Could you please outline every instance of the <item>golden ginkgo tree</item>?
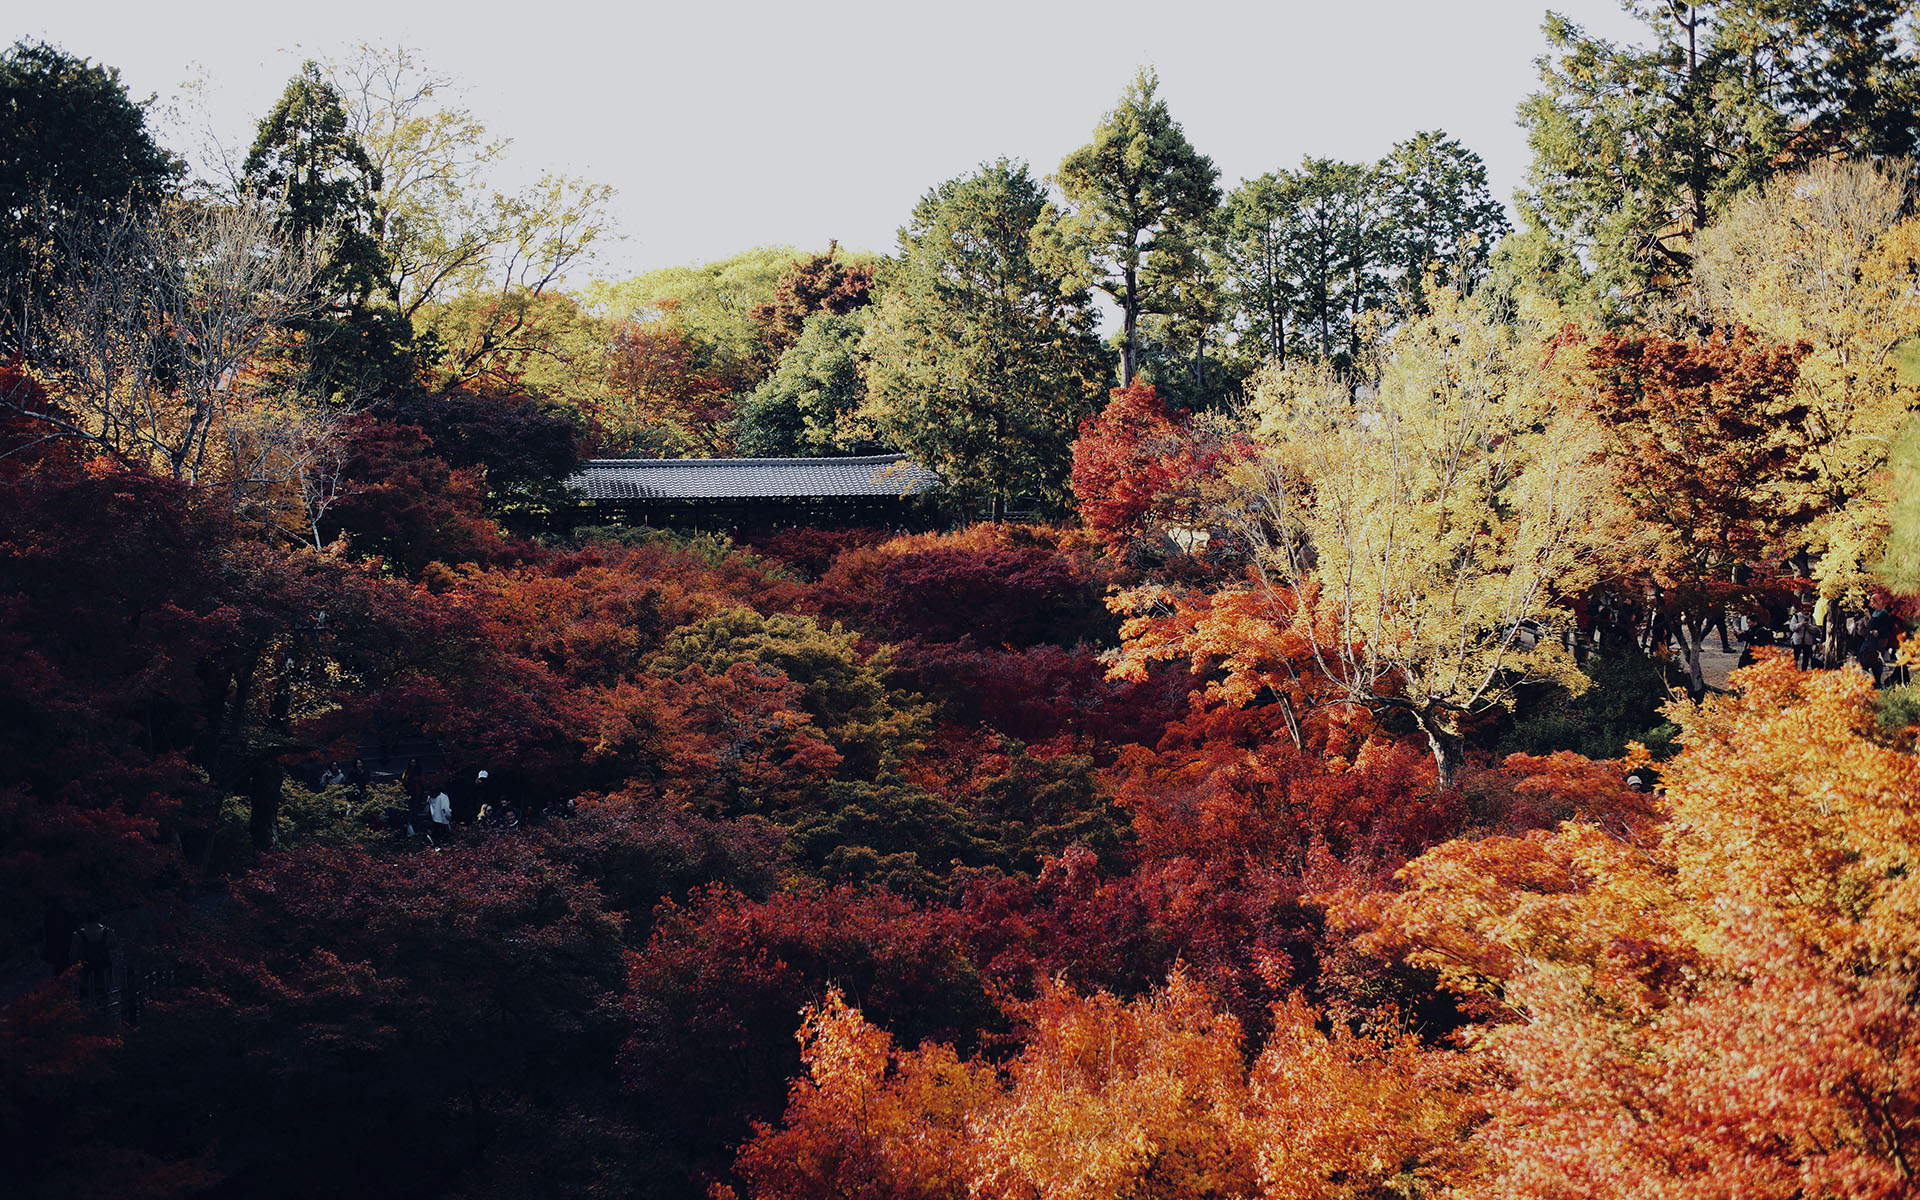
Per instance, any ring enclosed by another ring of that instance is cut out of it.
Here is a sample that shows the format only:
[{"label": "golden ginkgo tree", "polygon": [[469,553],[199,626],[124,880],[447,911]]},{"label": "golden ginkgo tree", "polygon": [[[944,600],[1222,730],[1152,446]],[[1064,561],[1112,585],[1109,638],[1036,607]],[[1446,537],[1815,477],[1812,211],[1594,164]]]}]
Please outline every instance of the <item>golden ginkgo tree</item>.
[{"label": "golden ginkgo tree", "polygon": [[1224,515],[1249,545],[1255,585],[1307,641],[1316,668],[1348,702],[1407,713],[1429,739],[1442,785],[1450,783],[1462,760],[1467,726],[1478,716],[1511,703],[1516,687],[1529,680],[1554,679],[1578,691],[1585,681],[1550,631],[1565,617],[1558,604],[1589,576],[1607,510],[1598,431],[1579,417],[1579,390],[1570,384],[1579,356],[1555,337],[1541,337],[1545,316],[1514,327],[1497,322],[1476,301],[1436,288],[1431,310],[1396,333],[1377,392],[1352,389],[1329,377],[1295,370],[1269,375],[1251,406],[1249,431],[1255,450],[1236,472]]}]

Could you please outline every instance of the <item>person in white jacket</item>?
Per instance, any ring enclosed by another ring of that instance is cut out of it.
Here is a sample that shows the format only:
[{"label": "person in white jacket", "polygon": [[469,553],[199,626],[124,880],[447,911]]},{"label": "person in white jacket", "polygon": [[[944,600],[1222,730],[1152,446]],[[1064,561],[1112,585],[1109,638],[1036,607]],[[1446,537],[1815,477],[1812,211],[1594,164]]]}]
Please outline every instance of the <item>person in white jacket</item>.
[{"label": "person in white jacket", "polygon": [[436,841],[446,840],[451,834],[451,802],[447,792],[443,789],[436,792],[428,801],[428,810],[431,828],[430,835]]},{"label": "person in white jacket", "polygon": [[1813,660],[1814,625],[1800,608],[1795,607],[1788,619],[1789,640],[1795,656],[1796,666],[1803,670],[1811,668]]}]

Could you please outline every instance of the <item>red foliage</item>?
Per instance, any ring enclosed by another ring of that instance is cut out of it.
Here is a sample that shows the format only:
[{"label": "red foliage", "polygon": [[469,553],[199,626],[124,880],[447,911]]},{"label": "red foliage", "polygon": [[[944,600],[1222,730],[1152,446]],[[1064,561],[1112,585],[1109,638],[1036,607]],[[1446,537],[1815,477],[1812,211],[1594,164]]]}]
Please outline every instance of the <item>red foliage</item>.
[{"label": "red foliage", "polygon": [[837,245],[793,264],[777,283],[773,301],[754,306],[749,315],[760,330],[770,363],[798,340],[808,316],[822,312],[842,315],[868,304],[874,280],[872,268],[840,262],[836,256]]},{"label": "red foliage", "polygon": [[1459,819],[1452,798],[1435,792],[1430,757],[1397,743],[1361,743],[1351,765],[1296,748],[1269,710],[1207,706],[1172,728],[1154,751],[1129,745],[1112,771],[1119,802],[1132,813],[1142,853],[1152,860],[1191,856],[1206,861],[1304,871],[1316,845],[1345,860],[1358,855],[1394,865],[1457,829]]},{"label": "red foliage", "polygon": [[455,471],[434,453],[434,443],[417,427],[364,417],[356,419],[349,436],[349,454],[342,468],[348,481],[344,494],[329,508],[322,528],[330,535],[344,535],[355,553],[381,556],[414,575],[433,562],[483,561],[504,556],[509,549],[498,527],[483,514],[479,468]]},{"label": "red foliage", "polygon": [[908,536],[841,554],[815,587],[816,604],[829,615],[858,621],[893,637],[952,642],[967,636],[984,645],[1069,644],[1110,634],[1113,625],[1100,600],[1105,578],[1084,547],[1055,531],[1030,527],[979,525],[957,534]]},{"label": "red foliage", "polygon": [[1816,515],[1788,504],[1784,492],[1805,469],[1807,409],[1794,397],[1798,366],[1808,346],[1764,346],[1743,329],[1700,345],[1653,335],[1603,338],[1588,354],[1601,386],[1592,400],[1618,445],[1612,459],[1619,488],[1638,516],[1661,533],[1661,543],[1646,566],[1675,592],[1669,602],[1696,622],[1725,603],[1752,598],[1759,587],[1728,583],[1733,564],[1758,562],[1777,549],[1781,532]]},{"label": "red foliage", "polygon": [[615,396],[641,413],[655,414],[659,420],[677,423],[693,435],[710,437],[727,410],[731,392],[745,380],[729,380],[716,372],[705,349],[676,322],[671,319],[621,322],[614,331],[606,379]]},{"label": "red foliage", "polygon": [[892,532],[884,529],[855,527],[828,529],[801,527],[764,532],[751,537],[748,544],[757,553],[792,567],[808,580],[817,580],[825,573],[839,555],[851,549],[876,545],[893,538]]},{"label": "red foliage", "polygon": [[756,900],[716,887],[681,905],[663,906],[645,950],[629,956],[629,1008],[636,1030],[620,1056],[622,1074],[641,1105],[697,1166],[718,1173],[755,1120],[770,1121],[780,1113],[787,1081],[801,1066],[791,1029],[801,1006],[823,1000],[831,982],[912,1039],[931,1037],[971,1044],[998,1021],[960,936],[958,916],[948,911],[919,909],[891,895],[841,889]]},{"label": "red foliage", "polygon": [[943,720],[969,729],[981,725],[1029,743],[1065,740],[1105,756],[1119,744],[1156,742],[1167,724],[1183,712],[1191,683],[1185,672],[1166,670],[1143,673],[1141,680],[1110,679],[1100,652],[1085,644],[1070,648],[1044,643],[1018,649],[987,649],[966,638],[954,643],[905,642],[897,647],[891,660],[894,677],[907,688],[943,703]]},{"label": "red foliage", "polygon": [[[387,1194],[424,1188],[512,1145],[515,1109],[561,1085],[580,1093],[582,1080],[611,1081],[609,1064],[622,1032],[617,1000],[622,981],[619,919],[603,911],[596,893],[522,839],[493,838],[438,853],[384,858],[351,851],[301,850],[275,857],[236,889],[236,904],[225,920],[200,926],[181,951],[182,984],[153,1003],[126,1070],[156,1091],[132,1097],[134,1107],[178,1103],[178,1137],[208,1151],[233,1190],[299,1196]],[[542,1156],[563,1160],[581,1131],[559,1123],[541,1135]]]},{"label": "red foliage", "polygon": [[1217,470],[1229,448],[1214,438],[1196,435],[1187,412],[1170,410],[1151,385],[1137,380],[1125,388],[1114,388],[1111,401],[1101,413],[1083,420],[1074,446],[1071,485],[1084,527],[1116,550],[1167,525],[1190,519],[1196,484]]}]

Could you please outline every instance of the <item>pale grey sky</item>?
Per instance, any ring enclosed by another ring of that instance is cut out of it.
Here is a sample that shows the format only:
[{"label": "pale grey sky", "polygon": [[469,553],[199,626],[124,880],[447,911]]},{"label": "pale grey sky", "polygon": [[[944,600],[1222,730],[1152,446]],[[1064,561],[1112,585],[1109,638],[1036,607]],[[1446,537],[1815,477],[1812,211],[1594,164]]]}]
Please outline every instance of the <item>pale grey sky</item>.
[{"label": "pale grey sky", "polygon": [[[514,139],[505,181],[523,182],[551,168],[616,186],[614,213],[625,239],[606,248],[594,276],[714,259],[757,244],[844,245],[886,252],[915,201],[933,185],[1001,155],[1027,160],[1043,176],[1087,136],[1141,64],[1156,68],[1171,111],[1229,184],[1314,156],[1372,160],[1413,131],[1441,127],[1483,156],[1503,200],[1521,183],[1528,157],[1514,108],[1534,87],[1546,0],[1375,0],[1349,3],[996,0],[942,4],[841,1],[599,4],[546,0],[511,5],[431,0],[337,0],[323,5],[79,0],[62,8],[42,4],[5,22],[8,40],[33,36],[119,69],[137,99],[156,92],[164,105],[193,76],[205,75],[206,115],[225,141],[240,148],[302,59],[341,54],[360,42],[408,45],[466,86],[465,104],[496,133]],[[1613,0],[1563,0],[1553,6],[1599,34],[1638,40],[1638,29]]]}]

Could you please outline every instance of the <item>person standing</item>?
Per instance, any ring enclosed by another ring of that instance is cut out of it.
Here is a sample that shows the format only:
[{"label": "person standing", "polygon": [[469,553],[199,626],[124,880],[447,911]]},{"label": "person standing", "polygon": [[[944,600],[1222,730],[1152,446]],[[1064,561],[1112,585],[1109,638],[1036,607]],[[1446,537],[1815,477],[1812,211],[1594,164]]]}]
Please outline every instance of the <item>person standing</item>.
[{"label": "person standing", "polygon": [[1788,620],[1789,639],[1792,646],[1796,665],[1801,670],[1811,669],[1813,660],[1813,625],[1800,606],[1796,606],[1790,614]]},{"label": "person standing", "polygon": [[96,910],[83,913],[81,923],[72,936],[69,951],[69,958],[78,962],[83,966],[82,982],[86,998],[105,1004],[111,997],[113,978],[113,956],[119,945],[116,932],[105,925]]},{"label": "person standing", "polygon": [[451,799],[443,788],[436,793],[427,801],[430,837],[436,844],[450,840],[452,830]]},{"label": "person standing", "polygon": [[400,782],[405,800],[407,822],[411,827],[409,835],[415,830],[425,831],[426,822],[427,784],[419,758],[409,758]]}]

